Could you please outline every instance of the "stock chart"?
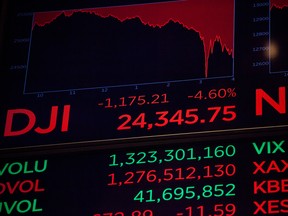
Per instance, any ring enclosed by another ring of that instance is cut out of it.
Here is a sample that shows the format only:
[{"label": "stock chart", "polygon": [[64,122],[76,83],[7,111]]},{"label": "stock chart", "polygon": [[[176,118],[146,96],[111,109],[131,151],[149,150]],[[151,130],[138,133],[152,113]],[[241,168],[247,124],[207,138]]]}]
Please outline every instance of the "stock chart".
[{"label": "stock chart", "polygon": [[262,0],[242,1],[238,0],[168,1],[143,0],[136,3],[127,0],[113,1],[73,1],[57,0],[36,2],[32,0],[25,2],[15,0],[5,4],[7,17],[0,22],[3,33],[3,54],[0,77],[0,81],[5,90],[1,92],[0,125],[0,215],[97,216],[219,216],[254,215],[288,215],[287,144],[287,123],[288,33],[286,28],[288,21],[288,0]]}]

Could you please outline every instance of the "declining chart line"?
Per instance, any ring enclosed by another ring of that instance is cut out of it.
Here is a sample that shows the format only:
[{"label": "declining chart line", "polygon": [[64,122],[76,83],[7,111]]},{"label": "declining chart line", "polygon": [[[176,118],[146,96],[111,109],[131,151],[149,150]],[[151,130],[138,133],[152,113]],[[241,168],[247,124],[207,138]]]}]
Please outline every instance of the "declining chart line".
[{"label": "declining chart line", "polygon": [[[204,71],[201,79],[209,78],[217,76],[217,72],[209,73],[209,67],[217,67],[214,65],[221,64],[221,59],[217,58],[215,53],[220,52],[227,56],[233,60],[234,56],[233,50],[234,36],[234,0],[224,0],[220,4],[213,1],[205,0],[204,4],[194,0],[157,4],[137,5],[117,7],[86,9],[82,9],[63,11],[35,12],[34,16],[33,27],[33,35],[32,46],[35,32],[42,28],[47,28],[54,23],[59,21],[62,16],[62,23],[64,18],[67,20],[75,18],[75,14],[84,14],[93,15],[107,21],[113,19],[115,23],[117,20],[123,24],[135,22],[140,19],[143,28],[148,28],[156,30],[171,27],[181,29],[178,31],[185,31],[197,33],[203,45]],[[234,73],[232,65],[229,73],[224,75],[220,74],[219,77],[233,77]],[[37,54],[32,48],[32,58]],[[28,78],[31,76],[28,68]],[[210,3],[210,7],[207,7],[207,3]],[[219,60],[219,63],[214,63]],[[154,82],[160,82],[158,80]]]},{"label": "declining chart line", "polygon": [[287,61],[288,53],[288,44],[287,40],[282,39],[288,37],[288,31],[285,27],[288,23],[288,0],[270,0],[269,21],[269,63],[270,61],[269,68],[269,72],[273,74],[278,73],[286,73],[288,70],[288,65]]}]

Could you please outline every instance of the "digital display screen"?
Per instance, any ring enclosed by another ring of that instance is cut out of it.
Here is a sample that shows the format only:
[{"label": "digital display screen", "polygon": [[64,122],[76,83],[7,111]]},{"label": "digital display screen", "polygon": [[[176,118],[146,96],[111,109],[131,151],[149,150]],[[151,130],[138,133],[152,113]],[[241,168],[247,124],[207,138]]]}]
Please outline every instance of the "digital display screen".
[{"label": "digital display screen", "polygon": [[287,127],[287,46],[287,33],[283,26],[287,21],[287,4],[283,1],[256,1],[248,2],[228,0],[218,1],[206,1],[187,0],[181,1],[149,2],[133,5],[129,2],[113,5],[107,1],[106,5],[89,4],[69,5],[56,7],[52,2],[44,4],[31,4],[30,10],[18,3],[10,17],[11,29],[9,53],[7,52],[7,66],[2,74],[4,83],[9,83],[6,89],[9,93],[3,96],[5,103],[1,107],[2,137],[1,148],[11,148],[79,142],[125,139],[130,138],[229,131],[244,131],[257,128]]},{"label": "digital display screen", "polygon": [[134,2],[127,0],[69,0],[52,0],[34,1],[6,0],[1,3],[0,36],[0,83],[5,89],[1,91],[0,116],[0,215],[61,216],[201,216],[288,215],[287,137],[288,119],[287,111],[288,65],[288,0],[219,0],[145,0]]},{"label": "digital display screen", "polygon": [[288,149],[287,136],[278,136],[262,137],[254,136],[253,138],[224,140],[220,139],[205,141],[180,140],[154,145],[138,147],[136,142],[127,143],[130,147],[117,149],[51,154],[43,153],[36,156],[14,158],[1,160],[0,171],[0,195],[1,199],[0,206],[1,215],[23,215],[51,215],[55,216],[68,215],[103,216],[132,216],[137,215],[150,216],[155,215],[188,216],[197,215],[201,216],[264,215],[287,215],[288,211],[288,181],[287,172],[288,166],[287,155]]}]

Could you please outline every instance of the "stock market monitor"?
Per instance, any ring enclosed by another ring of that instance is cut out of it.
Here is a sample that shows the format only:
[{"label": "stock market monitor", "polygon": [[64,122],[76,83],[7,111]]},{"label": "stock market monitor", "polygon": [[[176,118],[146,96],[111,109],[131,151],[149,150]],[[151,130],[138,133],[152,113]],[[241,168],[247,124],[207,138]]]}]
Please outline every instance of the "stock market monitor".
[{"label": "stock market monitor", "polygon": [[6,0],[1,3],[0,35],[0,80],[2,88],[0,102],[0,215],[61,216],[201,216],[288,215],[288,116],[287,112],[288,74],[288,0],[253,0],[249,1],[231,0],[143,0],[135,2],[128,0],[85,0],[81,1],[51,0],[34,1]]}]

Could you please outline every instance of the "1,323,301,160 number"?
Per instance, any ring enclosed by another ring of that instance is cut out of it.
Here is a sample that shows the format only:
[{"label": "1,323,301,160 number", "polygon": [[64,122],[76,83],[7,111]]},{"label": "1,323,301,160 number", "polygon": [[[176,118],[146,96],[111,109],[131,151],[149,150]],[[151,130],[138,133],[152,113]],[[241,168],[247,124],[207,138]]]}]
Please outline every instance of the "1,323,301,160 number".
[{"label": "1,323,301,160 number", "polygon": [[185,125],[192,125],[198,123],[203,124],[207,122],[212,123],[218,118],[222,120],[220,121],[230,122],[236,119],[237,116],[236,111],[236,105],[232,105],[228,106],[222,106],[208,107],[206,111],[211,115],[204,115],[210,118],[200,118],[199,113],[199,109],[195,108],[183,110],[178,110],[172,113],[168,111],[161,111],[155,112],[156,120],[153,122],[147,122],[147,117],[146,113],[140,113],[137,117],[133,117],[129,114],[124,114],[118,117],[121,122],[117,129],[118,130],[129,130],[134,127],[138,127],[149,130],[155,127],[164,127],[170,124]]}]

